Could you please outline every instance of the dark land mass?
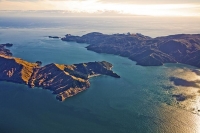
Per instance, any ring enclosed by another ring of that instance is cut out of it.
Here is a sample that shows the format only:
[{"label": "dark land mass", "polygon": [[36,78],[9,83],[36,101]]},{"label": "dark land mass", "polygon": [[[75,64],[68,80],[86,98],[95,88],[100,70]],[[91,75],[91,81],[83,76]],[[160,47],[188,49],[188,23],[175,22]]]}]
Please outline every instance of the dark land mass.
[{"label": "dark land mass", "polygon": [[50,38],[59,39],[61,37],[55,36],[47,36]]},{"label": "dark land mass", "polygon": [[165,63],[181,63],[191,65],[196,67],[200,67],[200,34],[182,34],[172,35],[160,37],[152,38],[138,33],[134,34],[126,33],[128,34],[115,34],[109,35],[96,32],[92,32],[81,36],[75,36],[68,34],[63,38],[60,38],[64,41],[74,41],[78,43],[86,43],[91,44],[85,48],[94,51],[98,53],[105,53],[117,55],[127,57],[132,60],[137,62],[137,65],[148,66],[159,66]]},{"label": "dark land mass", "polygon": [[5,46],[0,44],[0,80],[3,81],[25,84],[32,88],[33,87],[41,87],[44,89],[52,90],[53,94],[56,94],[56,99],[62,101],[69,97],[73,96],[85,90],[90,87],[90,85],[89,78],[100,75],[108,75],[117,78],[121,78],[117,74],[112,71],[111,69],[113,66],[109,63],[105,61],[99,62],[92,62],[69,65],[67,65],[61,64],[63,65],[52,63],[41,67],[42,62],[40,61],[36,61],[36,63],[31,63],[19,58],[14,57],[13,58],[11,53],[7,48],[6,50]]},{"label": "dark land mass", "polygon": [[171,80],[174,84],[174,85],[178,86],[191,87],[200,88],[200,84],[199,86],[200,80],[190,81],[176,77],[170,77],[170,82]]},{"label": "dark land mass", "polygon": [[187,98],[188,97],[182,94],[178,94],[176,95],[172,95],[172,97],[176,98],[177,101],[185,101]]}]

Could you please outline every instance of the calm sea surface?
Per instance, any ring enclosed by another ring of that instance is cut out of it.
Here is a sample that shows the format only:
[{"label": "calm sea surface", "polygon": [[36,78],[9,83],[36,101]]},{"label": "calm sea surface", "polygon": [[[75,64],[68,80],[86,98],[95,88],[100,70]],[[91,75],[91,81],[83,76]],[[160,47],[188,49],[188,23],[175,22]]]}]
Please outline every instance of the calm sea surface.
[{"label": "calm sea surface", "polygon": [[[42,61],[44,65],[51,63],[68,64],[79,63],[93,61],[101,61],[105,60],[111,62],[114,66],[113,70],[122,77],[119,79],[107,76],[102,76],[90,78],[91,86],[88,90],[77,95],[62,102],[57,101],[54,96],[50,91],[39,88],[31,89],[24,85],[5,82],[0,81],[0,133],[53,133],[57,132],[64,133],[68,132],[71,133],[166,133],[200,133],[200,116],[196,113],[178,106],[174,98],[172,97],[173,91],[182,88],[176,86],[170,81],[170,77],[181,77],[185,70],[189,76],[193,74],[192,70],[197,70],[197,68],[181,64],[167,64],[157,67],[146,67],[135,65],[136,63],[126,58],[120,57],[115,55],[101,54],[86,50],[87,44],[80,44],[72,42],[64,42],[58,39],[50,39],[46,36],[55,35],[62,37],[68,33],[78,35],[82,35],[93,31],[97,31],[105,33],[125,33],[129,32],[134,33],[138,32],[152,37],[180,33],[200,33],[200,19],[172,18],[174,19],[136,17],[132,18],[77,18],[73,17],[69,18],[6,18],[0,17],[0,43],[4,43],[9,42],[15,44],[10,49],[15,57],[19,57],[31,62]],[[200,78],[197,74],[196,79]]]}]

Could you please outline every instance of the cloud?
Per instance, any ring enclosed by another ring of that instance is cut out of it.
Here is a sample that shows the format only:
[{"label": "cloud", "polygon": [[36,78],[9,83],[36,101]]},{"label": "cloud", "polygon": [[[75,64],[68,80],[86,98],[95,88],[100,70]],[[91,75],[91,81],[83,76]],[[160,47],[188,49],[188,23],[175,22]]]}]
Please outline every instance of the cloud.
[{"label": "cloud", "polygon": [[[166,1],[162,0],[140,0],[139,2],[135,0],[1,0],[0,9],[1,10],[59,10],[68,11],[71,13],[78,13],[99,14],[113,14],[128,15],[126,14],[133,15],[141,15],[162,16],[200,16],[200,1],[199,3],[195,3],[199,1],[200,0],[180,0],[183,1],[177,0],[175,2],[171,0]],[[196,4],[191,4],[194,3]]]},{"label": "cloud", "polygon": [[[185,4],[183,3],[188,4],[190,3],[199,4],[200,2],[199,0],[139,0],[141,1],[135,0],[92,0],[90,1],[95,1],[103,3],[121,4]],[[21,2],[31,2],[42,1],[46,1],[44,0],[3,0],[5,1]],[[89,0],[48,0],[51,1],[58,1],[56,2],[63,1],[67,2],[70,1],[76,1],[80,2],[87,1]],[[1,2],[2,0],[0,0]]]},{"label": "cloud", "polygon": [[5,1],[18,2],[33,2],[44,1],[42,0],[7,0]]},{"label": "cloud", "polygon": [[17,17],[19,16],[23,16],[27,17],[25,16],[40,17],[48,16],[55,17],[65,17],[76,16],[81,17],[86,16],[97,17],[97,16],[101,17],[104,16],[102,17],[109,16],[125,16],[122,14],[117,13],[119,12],[113,11],[105,11],[99,10],[99,11],[95,13],[79,12],[74,12],[67,10],[26,10],[28,11],[20,10],[0,10],[0,16],[13,16]]},{"label": "cloud", "polygon": [[0,6],[0,10],[49,10],[54,8],[54,6],[48,3],[47,0],[2,0]]},{"label": "cloud", "polygon": [[135,0],[98,0],[99,2],[108,3],[114,3],[129,4],[182,4],[186,3],[184,4],[195,3],[200,3],[200,1],[198,0],[139,0],[141,1]]}]

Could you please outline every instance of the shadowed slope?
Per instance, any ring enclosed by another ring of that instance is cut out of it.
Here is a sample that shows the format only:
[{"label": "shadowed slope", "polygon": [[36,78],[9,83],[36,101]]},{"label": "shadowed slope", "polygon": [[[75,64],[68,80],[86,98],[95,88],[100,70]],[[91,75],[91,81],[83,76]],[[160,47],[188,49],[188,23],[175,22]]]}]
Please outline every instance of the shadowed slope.
[{"label": "shadowed slope", "polygon": [[92,32],[82,36],[81,37],[68,34],[61,40],[66,41],[75,41],[79,43],[86,43],[91,44],[85,48],[94,51],[98,53],[104,53],[113,54],[121,56],[127,57],[132,60],[137,62],[138,65],[149,66],[157,66],[162,65],[165,63],[181,63],[188,64],[193,66],[200,67],[200,34],[180,34],[161,37],[153,38],[148,37],[138,33],[136,34],[117,34],[109,35],[96,32]]}]

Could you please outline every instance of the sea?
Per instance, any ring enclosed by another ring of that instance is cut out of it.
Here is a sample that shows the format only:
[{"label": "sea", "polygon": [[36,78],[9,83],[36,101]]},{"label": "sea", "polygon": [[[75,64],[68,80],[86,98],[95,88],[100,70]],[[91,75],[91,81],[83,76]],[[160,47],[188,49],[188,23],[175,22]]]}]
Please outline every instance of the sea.
[{"label": "sea", "polygon": [[[51,91],[40,88],[30,88],[25,85],[2,81],[0,81],[0,133],[200,133],[200,86],[200,75],[197,73],[200,69],[192,66],[181,64],[165,64],[162,66],[140,66],[127,58],[108,54],[101,54],[89,51],[85,47],[90,44],[80,44],[73,42],[65,42],[58,39],[47,38],[50,36],[56,36],[63,37],[67,34],[79,35],[83,35],[90,32],[101,32],[106,34],[123,33],[140,33],[151,37],[164,36],[172,34],[179,34],[183,33],[192,34],[200,33],[200,18],[195,18],[191,17],[187,18],[176,17],[172,18],[139,16],[132,17],[0,17],[0,43],[14,43],[13,47],[9,48],[15,57],[21,58],[30,62],[42,61],[43,65],[52,63],[65,64],[71,64],[95,61],[107,61],[113,64],[113,71],[120,75],[120,79],[107,76],[103,76],[94,77],[90,79],[91,86],[85,91],[62,102],[56,100],[55,96]],[[182,79],[186,82],[191,82],[195,81],[196,85],[190,84],[175,84],[171,77]],[[176,94],[182,94],[187,95],[187,101],[178,101],[172,96]]]}]

